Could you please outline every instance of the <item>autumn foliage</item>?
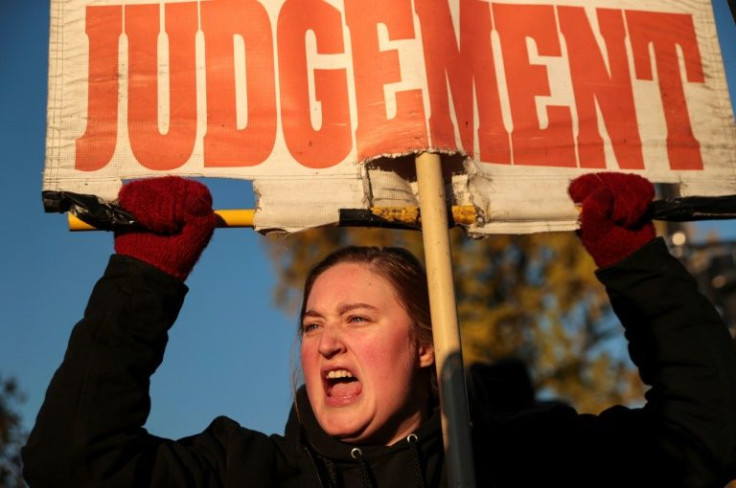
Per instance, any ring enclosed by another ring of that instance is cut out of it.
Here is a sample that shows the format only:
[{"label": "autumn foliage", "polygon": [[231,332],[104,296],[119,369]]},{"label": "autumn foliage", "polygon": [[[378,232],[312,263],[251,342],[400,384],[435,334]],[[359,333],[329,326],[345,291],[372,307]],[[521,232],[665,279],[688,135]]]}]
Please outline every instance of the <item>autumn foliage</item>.
[{"label": "autumn foliage", "polygon": [[[470,240],[460,229],[451,232],[454,275],[465,362],[491,362],[511,357],[522,359],[530,368],[538,395],[568,401],[580,411],[595,413],[613,404],[636,404],[642,401],[644,387],[627,355],[621,327],[611,311],[605,292],[594,276],[595,265],[572,232],[529,235],[501,235],[479,240]],[[301,283],[310,266],[330,251],[348,244],[406,247],[421,258],[423,254],[420,232],[379,229],[356,229],[325,228],[287,236],[272,237],[269,248],[280,281],[275,289],[275,298],[278,305],[292,311],[297,307],[301,298]]]},{"label": "autumn foliage", "polygon": [[19,405],[24,399],[14,378],[10,377],[4,377],[0,373],[0,487],[6,488],[25,487],[21,477],[21,470],[20,449],[25,440],[25,434],[22,430],[20,414],[18,412]]}]

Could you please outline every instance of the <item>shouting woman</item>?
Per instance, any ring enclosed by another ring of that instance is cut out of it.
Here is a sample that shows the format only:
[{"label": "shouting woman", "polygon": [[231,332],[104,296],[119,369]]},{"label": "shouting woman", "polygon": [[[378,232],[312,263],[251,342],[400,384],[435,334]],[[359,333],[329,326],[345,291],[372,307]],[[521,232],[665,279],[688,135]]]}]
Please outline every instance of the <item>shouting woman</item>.
[{"label": "shouting woman", "polygon": [[[159,438],[143,430],[149,410],[149,379],[163,359],[168,331],[175,321],[187,290],[183,283],[213,234],[215,219],[208,190],[198,182],[168,177],[133,182],[122,187],[119,200],[148,230],[117,233],[109,265],[93,292],[83,318],[74,328],[65,358],[54,377],[23,455],[25,477],[31,487],[368,487],[445,486],[447,481],[434,372],[434,357],[426,280],[421,264],[405,250],[352,247],[332,253],[314,267],[306,280],[300,318],[300,353],[305,385],[297,391],[284,435],[267,435],[242,427],[227,417],[216,418],[203,433],[177,440]],[[651,386],[644,407],[632,409],[617,405],[596,416],[579,414],[565,405],[537,406],[497,416],[491,405],[473,403],[473,443],[478,486],[724,486],[736,473],[736,347],[714,308],[697,292],[695,282],[669,253],[645,214],[654,192],[651,183],[635,175],[592,174],[575,179],[570,188],[571,199],[582,205],[580,238],[599,266],[597,272],[624,327],[631,355],[645,383]]]}]

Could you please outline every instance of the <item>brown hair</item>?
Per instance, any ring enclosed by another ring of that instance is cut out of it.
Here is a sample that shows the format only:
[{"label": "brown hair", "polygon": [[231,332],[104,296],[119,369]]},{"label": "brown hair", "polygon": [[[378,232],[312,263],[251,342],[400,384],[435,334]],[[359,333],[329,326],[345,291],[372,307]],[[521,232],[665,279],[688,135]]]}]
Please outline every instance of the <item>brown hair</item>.
[{"label": "brown hair", "polygon": [[[413,322],[412,334],[415,345],[433,345],[433,341],[426,273],[418,259],[406,249],[395,247],[348,246],[331,253],[313,267],[306,277],[300,314],[300,323],[304,315],[307,301],[316,280],[322,273],[335,266],[342,263],[364,264],[372,271],[389,281],[395,290],[398,299]],[[437,390],[436,377],[433,370],[429,372],[430,379],[430,393],[436,400]]]}]

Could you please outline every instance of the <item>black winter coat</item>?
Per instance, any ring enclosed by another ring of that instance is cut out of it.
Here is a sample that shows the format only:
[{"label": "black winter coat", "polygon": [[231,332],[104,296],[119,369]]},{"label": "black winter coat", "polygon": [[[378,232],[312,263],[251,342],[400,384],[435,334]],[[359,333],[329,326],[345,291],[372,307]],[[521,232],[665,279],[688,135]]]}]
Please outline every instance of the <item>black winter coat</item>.
[{"label": "black winter coat", "polygon": [[[148,380],[162,360],[169,327],[174,323],[187,289],[181,282],[135,259],[115,255],[95,288],[83,319],[75,327],[63,362],[53,379],[23,455],[25,477],[31,487],[196,487],[443,486],[446,482],[441,432],[437,414],[406,439],[392,446],[354,446],[332,439],[318,427],[303,389],[299,392],[283,436],[269,436],[244,428],[226,417],[217,418],[203,433],[175,441],[152,436],[143,429],[149,410]],[[597,416],[579,414],[565,405],[530,404],[522,411],[502,411],[485,401],[488,385],[473,380],[473,437],[478,486],[672,486],[723,487],[736,472],[736,347],[713,307],[697,292],[694,281],[668,252],[662,240],[656,240],[615,266],[597,272],[607,289],[613,306],[625,328],[631,355],[650,389],[643,409],[614,407]]]}]

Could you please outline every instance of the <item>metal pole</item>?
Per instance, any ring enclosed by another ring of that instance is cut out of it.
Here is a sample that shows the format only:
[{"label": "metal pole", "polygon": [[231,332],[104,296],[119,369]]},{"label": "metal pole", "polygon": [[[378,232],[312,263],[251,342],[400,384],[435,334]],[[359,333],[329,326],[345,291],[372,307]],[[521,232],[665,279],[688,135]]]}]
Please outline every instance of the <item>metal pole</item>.
[{"label": "metal pole", "polygon": [[475,487],[475,479],[467,395],[464,374],[451,262],[446,200],[442,176],[440,155],[426,152],[418,155],[416,159],[417,176],[423,237],[433,331],[435,356],[439,387],[443,434],[450,485],[454,487]]}]

